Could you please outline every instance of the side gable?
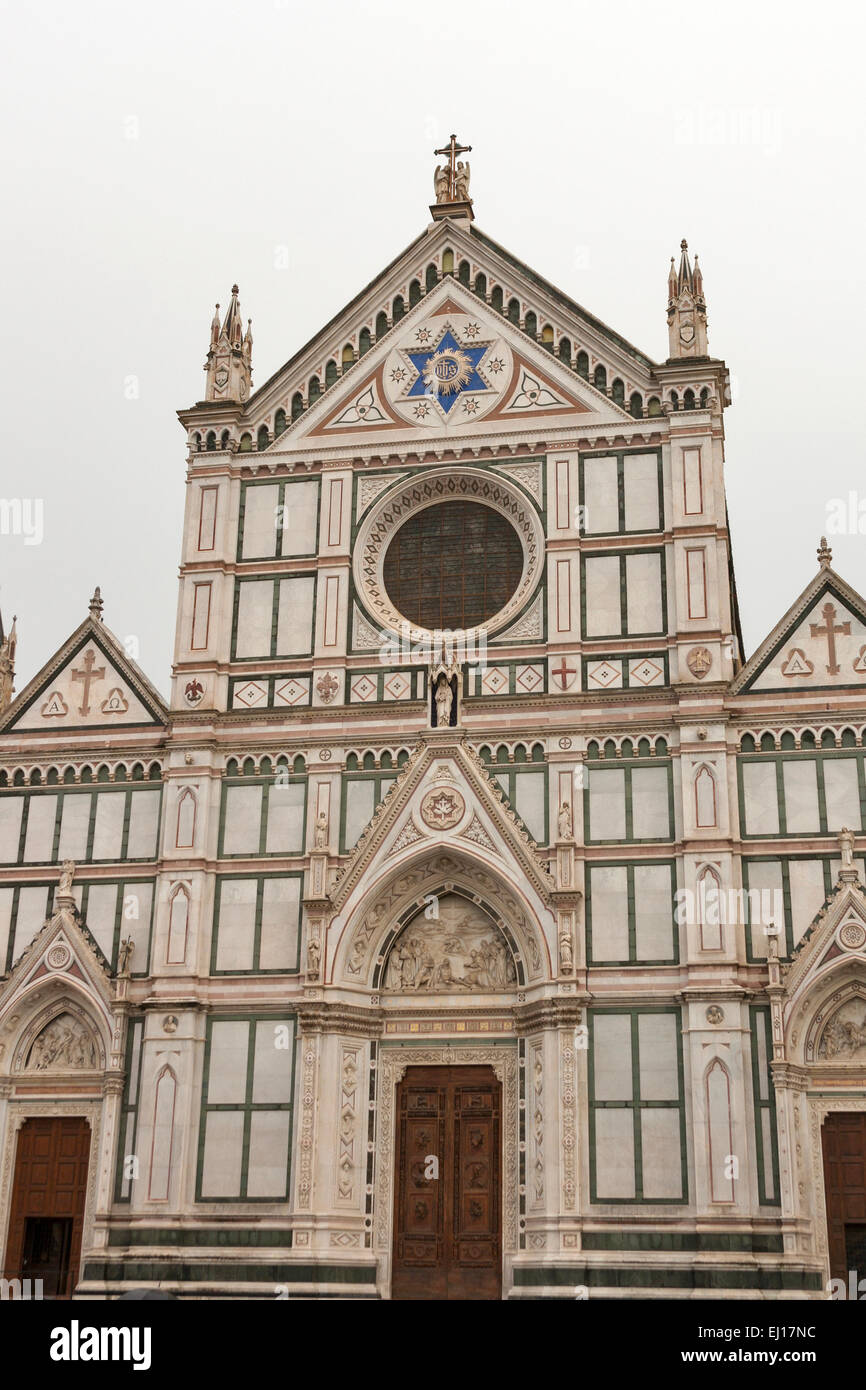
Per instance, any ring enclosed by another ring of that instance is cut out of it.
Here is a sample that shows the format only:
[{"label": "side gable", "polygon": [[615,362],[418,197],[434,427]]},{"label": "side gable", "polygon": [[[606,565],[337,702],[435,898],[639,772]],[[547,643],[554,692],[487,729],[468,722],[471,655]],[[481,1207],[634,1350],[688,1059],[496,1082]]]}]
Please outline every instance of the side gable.
[{"label": "side gable", "polygon": [[35,676],[0,718],[0,732],[54,731],[71,729],[106,730],[118,727],[167,726],[168,711],[159,693],[137,665],[127,656],[120,640],[92,613]]},{"label": "side gable", "polygon": [[820,571],[738,674],[731,686],[731,694],[754,692],[780,692],[795,689],[807,691],[859,687],[866,691],[866,601],[826,564]]}]

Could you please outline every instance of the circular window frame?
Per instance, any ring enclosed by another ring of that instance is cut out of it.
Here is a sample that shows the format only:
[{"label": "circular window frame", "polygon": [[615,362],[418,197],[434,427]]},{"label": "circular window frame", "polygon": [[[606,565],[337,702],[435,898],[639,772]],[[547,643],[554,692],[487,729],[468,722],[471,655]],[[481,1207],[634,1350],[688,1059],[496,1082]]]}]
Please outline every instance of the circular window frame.
[{"label": "circular window frame", "polygon": [[462,469],[456,472],[430,474],[403,481],[378,498],[358,530],[354,547],[353,574],[356,589],[369,613],[383,629],[396,633],[408,632],[411,641],[423,641],[442,629],[429,629],[414,625],[395,608],[386,591],[383,576],[385,555],[395,534],[409,518],[426,508],[451,501],[473,501],[497,511],[511,523],[524,554],[521,578],[507,604],[490,618],[471,628],[452,630],[464,632],[469,639],[482,632],[491,633],[500,631],[516,618],[532,595],[541,577],[545,552],[544,532],[538,514],[521,492],[496,475],[472,469]]}]

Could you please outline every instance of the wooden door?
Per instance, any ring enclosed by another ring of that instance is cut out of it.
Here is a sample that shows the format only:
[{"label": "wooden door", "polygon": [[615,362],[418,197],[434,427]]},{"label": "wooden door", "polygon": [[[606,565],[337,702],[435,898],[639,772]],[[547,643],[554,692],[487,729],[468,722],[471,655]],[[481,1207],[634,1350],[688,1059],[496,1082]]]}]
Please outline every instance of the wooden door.
[{"label": "wooden door", "polygon": [[409,1068],[398,1089],[392,1299],[499,1299],[501,1295],[501,1086],[490,1067],[453,1067]]},{"label": "wooden door", "polygon": [[90,1127],[82,1116],[26,1119],[18,1134],[6,1258],[4,1274],[6,1278],[44,1278],[44,1296],[70,1297],[78,1280],[90,1147]]},{"label": "wooden door", "polygon": [[825,1193],[828,1230],[828,1243],[831,1278],[844,1280],[847,1289],[849,1269],[857,1270],[858,1279],[866,1278],[861,1256],[866,1253],[866,1113],[833,1113],[826,1117],[822,1129]]}]

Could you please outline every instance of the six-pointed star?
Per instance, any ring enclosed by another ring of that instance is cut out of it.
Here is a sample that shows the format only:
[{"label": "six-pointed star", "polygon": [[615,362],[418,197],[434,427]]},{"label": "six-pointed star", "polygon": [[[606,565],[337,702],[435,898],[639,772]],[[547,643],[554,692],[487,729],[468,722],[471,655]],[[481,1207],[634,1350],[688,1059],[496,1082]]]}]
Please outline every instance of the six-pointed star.
[{"label": "six-pointed star", "polygon": [[447,414],[465,391],[486,391],[490,389],[477,370],[478,365],[490,345],[461,346],[449,328],[432,348],[424,351],[406,353],[419,375],[406,395],[410,397],[435,395],[437,402]]}]

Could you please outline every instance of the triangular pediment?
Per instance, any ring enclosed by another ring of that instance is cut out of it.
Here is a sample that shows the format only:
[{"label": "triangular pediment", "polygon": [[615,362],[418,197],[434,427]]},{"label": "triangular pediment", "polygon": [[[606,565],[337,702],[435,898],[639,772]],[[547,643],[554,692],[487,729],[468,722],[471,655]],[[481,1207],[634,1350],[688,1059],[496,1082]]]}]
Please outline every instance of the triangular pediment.
[{"label": "triangular pediment", "polygon": [[113,1019],[114,989],[107,960],[78,913],[71,894],[59,895],[56,910],[14,963],[8,978],[0,986],[0,1031],[4,1036],[2,1067],[10,1073],[25,1073],[35,1081],[47,1074],[105,1071],[109,1067],[114,1024]]},{"label": "triangular pediment", "polygon": [[[659,391],[654,361],[472,225],[446,218],[419,237],[261,387],[245,405],[244,416],[254,437],[263,421],[273,431],[268,455],[319,450],[381,438],[390,448],[405,438],[405,453],[415,452],[422,440],[468,434],[470,442],[484,432],[506,433],[542,420],[568,428],[640,427],[629,412],[586,379],[597,364],[605,369],[609,385],[620,379],[626,402],[635,389],[645,398]],[[430,365],[429,354],[450,331],[454,358]],[[428,393],[423,377],[428,366],[438,391]],[[426,392],[429,411],[415,415]],[[276,426],[277,414],[288,428]],[[578,352],[585,364],[578,372]]]},{"label": "triangular pediment", "polygon": [[840,878],[797,946],[786,976],[786,985],[790,993],[794,993],[804,980],[837,959],[861,956],[866,966],[866,892],[854,872],[846,878]]},{"label": "triangular pediment", "polygon": [[29,683],[0,719],[0,732],[16,732],[125,727],[166,724],[168,712],[159,694],[141,670],[127,655],[119,639],[97,619],[89,616]]},{"label": "triangular pediment", "polygon": [[400,437],[412,452],[456,433],[469,436],[521,430],[536,421],[545,430],[558,423],[592,430],[620,428],[632,417],[581,378],[462,285],[450,279],[439,284],[383,337],[358,364],[280,437],[273,449],[280,452],[330,443],[362,446],[376,436]]},{"label": "triangular pediment", "polygon": [[458,737],[450,738],[435,737],[421,742],[390,789],[339,876],[329,896],[336,907],[340,909],[364,877],[386,862],[397,864],[402,856],[416,853],[426,841],[432,849],[450,848],[483,855],[493,862],[511,862],[545,901],[555,885],[540,856],[536,845],[473,749]]},{"label": "triangular pediment", "polygon": [[789,611],[741,670],[732,685],[732,693],[833,689],[844,687],[860,687],[866,690],[866,602],[829,567],[823,567]]},{"label": "triangular pediment", "polygon": [[799,944],[790,965],[782,968],[782,998],[785,1044],[790,1056],[804,1061],[837,1067],[853,1063],[861,1068],[866,1057],[866,893],[852,866],[841,870],[836,886]]},{"label": "triangular pediment", "polygon": [[112,989],[109,963],[70,898],[60,900],[51,916],[14,962],[8,978],[0,988],[0,1019],[19,1009],[19,1000],[44,993],[53,996],[68,993],[74,997],[88,996],[105,1018],[109,1018]]}]

